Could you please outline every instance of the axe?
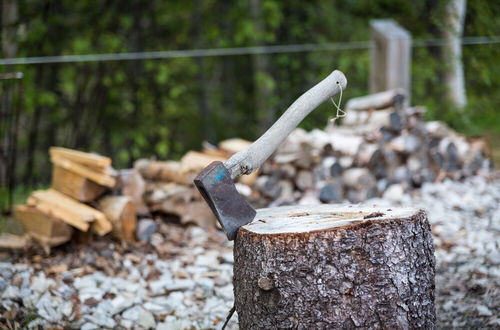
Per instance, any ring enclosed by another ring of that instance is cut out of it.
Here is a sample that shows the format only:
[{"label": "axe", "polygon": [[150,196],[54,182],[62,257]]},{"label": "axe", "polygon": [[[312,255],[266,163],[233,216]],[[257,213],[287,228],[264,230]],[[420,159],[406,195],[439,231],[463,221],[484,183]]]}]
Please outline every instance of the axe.
[{"label": "axe", "polygon": [[264,162],[277,148],[300,122],[319,105],[345,88],[347,84],[347,80],[342,72],[336,70],[298,98],[266,132],[246,149],[235,154],[225,162],[215,161],[203,169],[194,180],[196,186],[218,220],[229,240],[235,240],[239,228],[251,222],[256,214],[256,210],[237,191],[233,181],[242,175],[249,174],[261,166]]}]

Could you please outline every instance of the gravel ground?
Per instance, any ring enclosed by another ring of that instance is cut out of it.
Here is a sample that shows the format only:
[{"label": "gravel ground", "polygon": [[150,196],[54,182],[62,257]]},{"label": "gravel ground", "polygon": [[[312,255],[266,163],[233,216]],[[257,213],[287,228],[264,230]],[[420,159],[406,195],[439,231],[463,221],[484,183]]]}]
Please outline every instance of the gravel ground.
[{"label": "gravel ground", "polygon": [[[208,232],[198,227],[186,227],[158,220],[159,230],[153,237],[150,245],[125,245],[107,238],[100,239],[89,245],[68,244],[52,251],[51,257],[45,257],[32,250],[22,254],[3,254],[0,264],[0,327],[13,328],[17,326],[32,328],[42,327],[94,329],[109,328],[155,328],[159,329],[204,328],[220,328],[233,303],[232,278],[232,245],[221,232]],[[436,303],[439,328],[496,329],[500,328],[500,254],[499,250],[500,224],[500,181],[474,177],[461,183],[449,181],[425,185],[410,195],[402,193],[398,186],[389,189],[382,199],[371,199],[366,204],[410,206],[427,209],[436,244],[437,272],[436,280],[437,296]],[[229,329],[237,329],[237,316],[233,315]]]}]

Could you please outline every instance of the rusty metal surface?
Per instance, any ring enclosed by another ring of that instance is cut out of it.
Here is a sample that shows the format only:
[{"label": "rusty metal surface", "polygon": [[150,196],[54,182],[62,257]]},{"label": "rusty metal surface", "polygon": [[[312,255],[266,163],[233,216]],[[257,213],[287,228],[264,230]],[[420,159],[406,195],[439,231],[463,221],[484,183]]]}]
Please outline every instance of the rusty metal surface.
[{"label": "rusty metal surface", "polygon": [[234,240],[239,228],[249,223],[254,219],[256,212],[251,205],[247,202],[245,198],[238,193],[229,172],[222,162],[217,161],[210,164],[198,174],[194,181],[196,186],[205,200],[208,204],[218,220],[229,240]]}]

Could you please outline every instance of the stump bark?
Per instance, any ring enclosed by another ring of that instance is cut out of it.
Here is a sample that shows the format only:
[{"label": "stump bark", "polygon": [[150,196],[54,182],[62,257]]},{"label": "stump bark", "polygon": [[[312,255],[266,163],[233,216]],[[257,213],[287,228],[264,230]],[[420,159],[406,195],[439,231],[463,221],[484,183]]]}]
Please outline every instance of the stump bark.
[{"label": "stump bark", "polygon": [[288,206],[259,210],[253,222],[241,228],[235,241],[234,252],[235,257],[234,278],[235,305],[241,329],[268,329],[285,328],[308,329],[349,329],[358,328],[407,329],[420,328],[431,329],[435,327],[434,286],[435,266],[434,251],[429,224],[425,212],[407,208],[387,209],[352,206],[319,205],[315,206]]}]

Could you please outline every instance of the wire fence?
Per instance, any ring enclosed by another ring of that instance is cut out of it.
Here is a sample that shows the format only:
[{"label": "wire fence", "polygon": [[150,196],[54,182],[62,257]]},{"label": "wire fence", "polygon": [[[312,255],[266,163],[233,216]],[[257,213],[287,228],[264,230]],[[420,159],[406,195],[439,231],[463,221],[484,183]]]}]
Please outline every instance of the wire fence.
[{"label": "wire fence", "polygon": [[[352,42],[346,42],[315,44],[302,44],[282,45],[260,46],[225,48],[181,50],[155,51],[120,53],[97,54],[30,57],[10,58],[0,59],[0,65],[19,65],[38,64],[92,62],[133,60],[162,59],[181,58],[209,57],[265,54],[271,54],[344,50],[367,49],[373,47],[373,41],[356,41]],[[480,37],[466,37],[462,38],[462,45],[496,44],[500,43],[500,36]],[[412,41],[412,47],[438,47],[446,44],[445,39],[416,39]]]}]

